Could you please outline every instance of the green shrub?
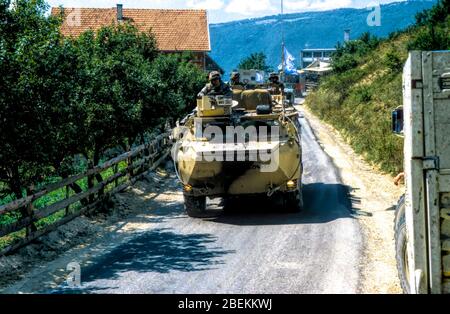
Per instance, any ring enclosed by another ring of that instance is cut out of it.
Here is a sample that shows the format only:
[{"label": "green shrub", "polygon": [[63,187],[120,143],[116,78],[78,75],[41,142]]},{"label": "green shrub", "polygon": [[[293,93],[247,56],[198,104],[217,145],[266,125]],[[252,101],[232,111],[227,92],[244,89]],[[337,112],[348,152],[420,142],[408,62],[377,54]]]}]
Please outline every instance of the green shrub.
[{"label": "green shrub", "polygon": [[368,87],[367,86],[363,86],[356,89],[353,94],[357,103],[362,104],[366,103],[370,101],[371,101],[372,97],[371,93]]},{"label": "green shrub", "polygon": [[358,39],[346,42],[343,46],[339,43],[337,44],[336,49],[332,56],[332,62],[333,70],[337,73],[342,73],[351,69],[355,68],[365,56],[379,45],[380,40],[376,37],[367,32],[361,35]]},{"label": "green shrub", "polygon": [[396,72],[400,71],[403,67],[404,62],[398,53],[392,50],[391,49],[385,56],[383,60],[384,63],[387,68],[392,72]]},{"label": "green shrub", "polygon": [[358,64],[356,57],[350,54],[346,54],[341,57],[337,59],[333,62],[333,70],[338,73],[342,73],[356,67]]}]

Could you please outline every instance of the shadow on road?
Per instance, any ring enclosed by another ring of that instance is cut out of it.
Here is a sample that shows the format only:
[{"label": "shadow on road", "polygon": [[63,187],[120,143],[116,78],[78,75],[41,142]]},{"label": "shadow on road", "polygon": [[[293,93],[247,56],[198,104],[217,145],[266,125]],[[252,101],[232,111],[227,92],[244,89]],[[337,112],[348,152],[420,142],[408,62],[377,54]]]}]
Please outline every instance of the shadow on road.
[{"label": "shadow on road", "polygon": [[304,185],[303,192],[304,207],[302,211],[298,213],[288,213],[270,204],[265,199],[241,199],[239,206],[232,211],[208,220],[217,223],[237,225],[278,225],[301,224],[327,223],[338,219],[347,218],[353,218],[356,211],[354,205],[360,204],[360,200],[350,195],[351,188],[341,184],[330,184],[316,183]]},{"label": "shadow on road", "polygon": [[73,289],[67,289],[61,288],[61,291],[54,291],[54,293],[79,293],[100,292],[105,289],[114,289],[114,287],[105,287],[103,283],[99,288],[97,280],[114,280],[126,275],[125,272],[133,272],[146,273],[150,272],[165,273],[172,271],[178,271],[187,272],[207,270],[224,263],[219,259],[226,254],[235,253],[234,251],[229,251],[213,246],[216,241],[215,237],[209,234],[180,234],[170,231],[170,229],[157,229],[145,233],[117,247],[110,252],[93,261],[91,266],[84,268],[81,275],[81,281],[85,288]]}]

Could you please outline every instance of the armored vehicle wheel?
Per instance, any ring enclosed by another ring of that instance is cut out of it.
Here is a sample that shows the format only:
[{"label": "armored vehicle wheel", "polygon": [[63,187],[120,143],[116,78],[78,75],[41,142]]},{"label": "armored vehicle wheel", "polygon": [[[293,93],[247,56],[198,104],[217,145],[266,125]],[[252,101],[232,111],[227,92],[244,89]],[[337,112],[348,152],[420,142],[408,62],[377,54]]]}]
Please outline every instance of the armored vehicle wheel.
[{"label": "armored vehicle wheel", "polygon": [[195,218],[199,218],[203,216],[205,214],[206,208],[206,196],[193,196],[184,194],[184,206],[188,216]]},{"label": "armored vehicle wheel", "polygon": [[298,202],[299,206],[299,209],[300,211],[304,209],[304,208],[303,191],[301,186],[300,185],[298,192],[299,204]]},{"label": "armored vehicle wheel", "polygon": [[283,202],[284,207],[286,211],[294,213],[297,212],[301,211],[303,206],[303,201],[302,199],[300,190],[296,190],[298,191],[291,192],[287,192],[282,194]]},{"label": "armored vehicle wheel", "polygon": [[403,290],[403,292],[409,294],[410,292],[409,272],[408,251],[408,238],[406,226],[405,215],[405,207],[404,196],[399,201],[396,209],[395,222],[395,244],[396,254],[397,268],[401,286]]},{"label": "armored vehicle wheel", "polygon": [[303,194],[302,185],[300,181],[298,181],[297,188],[295,191],[287,192],[283,193],[283,197],[284,201],[283,201],[286,211],[295,213],[296,212],[300,212],[303,208]]},{"label": "armored vehicle wheel", "polygon": [[231,212],[236,209],[235,208],[237,204],[235,198],[228,196],[224,196],[223,199],[223,208],[224,212]]}]

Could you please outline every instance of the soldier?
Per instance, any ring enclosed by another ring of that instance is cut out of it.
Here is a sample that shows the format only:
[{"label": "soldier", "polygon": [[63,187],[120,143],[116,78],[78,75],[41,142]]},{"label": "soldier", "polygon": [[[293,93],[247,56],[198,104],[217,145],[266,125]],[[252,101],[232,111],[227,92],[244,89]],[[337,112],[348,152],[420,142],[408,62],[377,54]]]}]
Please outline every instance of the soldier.
[{"label": "soldier", "polygon": [[221,76],[219,72],[215,71],[212,71],[209,75],[209,79],[210,83],[206,84],[206,86],[202,89],[198,95],[198,99],[204,96],[215,96],[222,95],[228,97],[232,97],[232,91],[229,85],[225,83],[221,80]]},{"label": "soldier", "polygon": [[269,85],[270,89],[269,90],[272,95],[282,94],[280,93],[284,92],[284,84],[279,81],[279,77],[277,73],[274,72],[270,74],[269,79],[270,83]]},{"label": "soldier", "polygon": [[240,76],[239,72],[232,72],[231,77],[230,83],[231,87],[236,86],[244,86],[245,84],[241,82],[240,81]]}]

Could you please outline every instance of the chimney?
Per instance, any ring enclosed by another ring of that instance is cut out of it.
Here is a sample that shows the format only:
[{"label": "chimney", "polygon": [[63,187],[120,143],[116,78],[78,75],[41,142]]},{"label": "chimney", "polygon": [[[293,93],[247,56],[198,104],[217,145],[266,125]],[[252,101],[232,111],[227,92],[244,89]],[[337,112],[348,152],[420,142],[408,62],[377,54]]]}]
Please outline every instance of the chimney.
[{"label": "chimney", "polygon": [[117,9],[117,21],[123,21],[123,6],[122,4],[118,4],[116,5]]},{"label": "chimney", "polygon": [[346,42],[350,41],[350,29],[346,29],[345,31],[344,29],[344,42]]}]

